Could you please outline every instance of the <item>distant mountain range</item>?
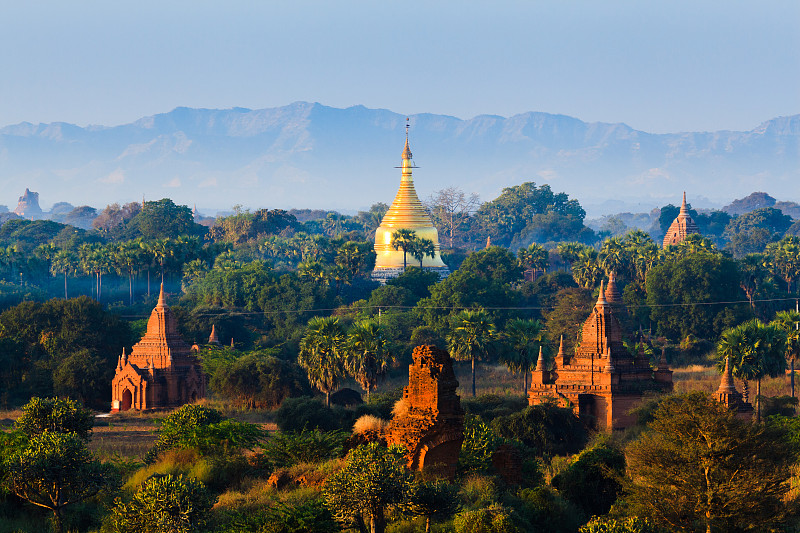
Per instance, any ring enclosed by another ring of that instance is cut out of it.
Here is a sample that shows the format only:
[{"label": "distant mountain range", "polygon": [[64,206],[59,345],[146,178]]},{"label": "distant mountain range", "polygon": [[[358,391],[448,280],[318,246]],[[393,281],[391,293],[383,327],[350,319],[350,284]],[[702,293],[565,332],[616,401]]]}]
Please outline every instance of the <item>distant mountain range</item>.
[{"label": "distant mountain range", "polygon": [[[298,102],[284,107],[256,110],[238,108],[221,110],[180,108],[123,125],[82,127],[65,123],[11,125],[0,129],[0,202],[12,205],[26,187],[39,193],[43,206],[60,201],[104,207],[107,203],[170,197],[178,203],[225,210],[236,204],[252,208],[325,208],[343,211],[364,209],[377,202],[391,203],[400,179],[399,165],[404,139],[405,115],[361,106],[339,109],[313,103]],[[467,120],[442,115],[422,114],[410,116],[410,145],[418,168],[414,173],[417,189],[423,199],[436,190],[453,186],[477,193],[485,200],[494,198],[505,187],[531,180],[566,192],[586,205],[621,204],[660,205],[679,202],[683,189],[699,208],[699,199],[722,205],[759,189],[784,200],[800,201],[800,115],[771,119],[752,130],[655,134],[638,131],[623,124],[588,123],[566,116],[532,112],[509,117],[480,116]]]}]

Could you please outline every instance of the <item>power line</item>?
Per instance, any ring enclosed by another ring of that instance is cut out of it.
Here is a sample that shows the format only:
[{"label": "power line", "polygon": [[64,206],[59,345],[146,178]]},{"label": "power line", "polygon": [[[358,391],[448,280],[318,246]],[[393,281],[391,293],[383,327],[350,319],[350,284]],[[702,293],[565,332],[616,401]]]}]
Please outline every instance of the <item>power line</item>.
[{"label": "power line", "polygon": [[[251,311],[228,310],[219,307],[220,312],[193,313],[193,316],[255,316],[272,315],[284,313],[288,314],[293,313],[297,314],[342,311],[350,310],[355,311],[370,309],[387,310],[411,310],[415,309],[438,310],[462,310],[474,308],[470,306],[403,306],[381,305],[371,305],[367,306],[326,308],[294,309]],[[630,309],[684,307],[723,305],[751,305],[750,300],[742,300],[699,302],[686,302],[659,304],[628,305],[623,306]],[[494,307],[482,306],[486,311],[542,311],[555,309],[555,306],[498,306]],[[780,302],[795,301],[796,297],[786,298],[754,299],[752,303]],[[151,315],[119,315],[123,318],[145,318]]]}]

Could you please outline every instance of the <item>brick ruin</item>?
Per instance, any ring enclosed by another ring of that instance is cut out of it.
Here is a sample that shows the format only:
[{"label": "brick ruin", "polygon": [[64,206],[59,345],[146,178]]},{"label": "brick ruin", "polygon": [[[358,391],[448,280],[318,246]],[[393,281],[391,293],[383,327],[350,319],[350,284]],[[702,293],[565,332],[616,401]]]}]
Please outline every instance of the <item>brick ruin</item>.
[{"label": "brick ruin", "polygon": [[434,346],[425,345],[413,348],[413,364],[409,365],[409,385],[404,388],[403,399],[405,406],[404,412],[396,413],[386,432],[387,443],[401,446],[407,449],[407,464],[410,469],[431,471],[435,474],[451,479],[455,477],[457,463],[464,436],[464,413],[456,390],[459,384],[454,375],[451,358],[447,352]]},{"label": "brick ruin", "polygon": [[130,355],[126,355],[124,350],[118,361],[115,376],[112,382],[112,412],[131,410],[148,410],[177,407],[204,397],[206,392],[205,376],[190,347],[181,337],[177,330],[176,321],[170,309],[165,302],[162,284],[157,304],[149,318],[145,335],[133,348]]},{"label": "brick ruin", "polygon": [[628,412],[640,403],[644,391],[672,391],[672,371],[668,368],[663,353],[657,368],[653,369],[642,351],[635,355],[630,354],[623,344],[621,327],[615,315],[614,308],[606,301],[606,294],[601,283],[599,296],[595,307],[583,326],[581,339],[574,355],[570,356],[564,352],[563,338],[552,369],[546,370],[542,356],[532,374],[532,382],[528,392],[529,405],[534,405],[554,400],[563,405],[571,407],[578,416],[591,427],[607,431],[629,427],[635,423],[635,417]]}]

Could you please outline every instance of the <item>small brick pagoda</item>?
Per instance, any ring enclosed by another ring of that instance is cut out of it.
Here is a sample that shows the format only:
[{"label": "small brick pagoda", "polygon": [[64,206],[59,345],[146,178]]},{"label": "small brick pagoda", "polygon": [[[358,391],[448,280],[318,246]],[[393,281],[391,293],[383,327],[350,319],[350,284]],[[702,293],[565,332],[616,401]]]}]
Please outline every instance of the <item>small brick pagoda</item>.
[{"label": "small brick pagoda", "polygon": [[133,347],[130,355],[126,355],[124,350],[118,361],[115,377],[112,382],[112,412],[125,411],[130,409],[147,410],[177,407],[204,397],[206,392],[205,376],[190,347],[178,333],[175,319],[170,309],[166,304],[162,284],[157,304],[148,321],[145,336]]},{"label": "small brick pagoda", "polygon": [[752,418],[753,410],[753,406],[744,400],[742,394],[737,391],[733,377],[729,360],[726,356],[725,367],[722,376],[720,385],[714,397],[729,409],[735,412],[736,416],[743,419],[748,420]]},{"label": "small brick pagoda", "polygon": [[577,415],[589,425],[598,429],[608,431],[628,427],[635,422],[635,417],[628,412],[640,402],[644,391],[672,391],[672,372],[668,367],[663,353],[657,369],[653,370],[642,351],[633,357],[623,345],[621,327],[610,304],[606,301],[605,292],[601,283],[599,296],[592,313],[584,323],[580,343],[574,356],[569,356],[564,352],[563,338],[552,370],[546,370],[541,354],[536,368],[532,373],[532,382],[528,392],[529,405],[534,405],[554,400],[573,409]]},{"label": "small brick pagoda", "polygon": [[685,240],[688,235],[693,233],[700,234],[699,228],[691,217],[689,213],[686,201],[686,193],[684,192],[679,214],[674,220],[667,231],[663,241],[663,247],[665,248],[670,245],[675,245]]},{"label": "small brick pagoda", "polygon": [[413,364],[409,365],[409,384],[404,389],[403,400],[406,412],[397,413],[390,423],[386,433],[387,443],[401,446],[407,449],[408,468],[416,470],[433,470],[435,474],[452,479],[456,476],[456,465],[463,440],[464,416],[456,390],[459,384],[454,375],[451,358],[447,352],[434,346],[423,345],[413,349]]}]

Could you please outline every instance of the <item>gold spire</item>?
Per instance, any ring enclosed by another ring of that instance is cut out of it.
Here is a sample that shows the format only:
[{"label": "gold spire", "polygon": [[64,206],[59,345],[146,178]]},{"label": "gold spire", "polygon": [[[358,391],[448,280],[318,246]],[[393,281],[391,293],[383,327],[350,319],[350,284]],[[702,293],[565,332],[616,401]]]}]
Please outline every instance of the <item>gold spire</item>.
[{"label": "gold spire", "polygon": [[[375,249],[377,256],[375,270],[403,268],[403,251],[392,249],[392,234],[399,229],[407,229],[415,232],[416,236],[421,239],[428,239],[434,242],[435,254],[433,258],[426,256],[423,260],[423,267],[446,268],[439,254],[438,233],[432,222],[428,213],[417,196],[414,186],[412,174],[412,169],[416,168],[412,161],[412,155],[409,144],[408,133],[409,126],[407,121],[405,143],[402,155],[400,187],[392,204],[384,216],[375,235]],[[414,258],[407,256],[407,262],[410,266],[415,264]]]}]

